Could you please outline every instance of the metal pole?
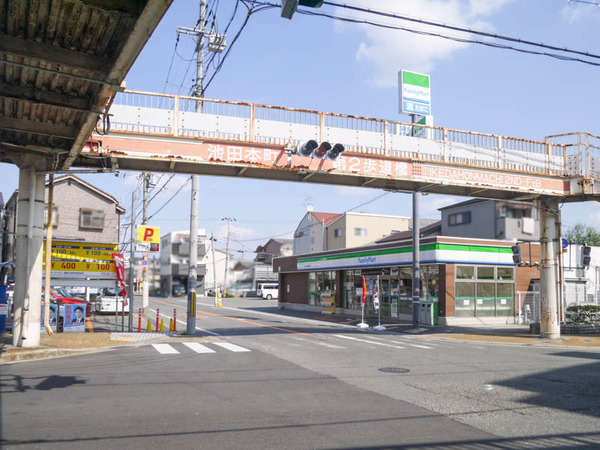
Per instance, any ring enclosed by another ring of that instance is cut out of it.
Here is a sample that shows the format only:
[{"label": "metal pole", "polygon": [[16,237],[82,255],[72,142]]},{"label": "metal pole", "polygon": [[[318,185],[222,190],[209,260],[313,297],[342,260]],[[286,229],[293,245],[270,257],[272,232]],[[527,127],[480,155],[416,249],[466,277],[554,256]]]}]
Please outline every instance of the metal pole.
[{"label": "metal pole", "polygon": [[[130,270],[129,275],[129,331],[132,332],[133,322],[133,315],[134,291],[134,262],[135,240],[135,190],[132,193],[132,206],[131,210],[130,233],[130,262],[129,266]],[[123,316],[124,314],[124,303],[123,305]],[[115,308],[118,309],[118,303]]]},{"label": "metal pole", "polygon": [[199,177],[195,174],[192,178],[190,217],[189,259],[188,284],[187,319],[187,326],[186,330],[187,334],[195,334],[196,322],[196,298],[197,276],[197,256],[198,234],[198,197]]},{"label": "metal pole", "polygon": [[233,218],[227,217],[222,219],[227,221],[227,229],[226,248],[225,269],[224,273],[223,292],[226,293],[227,278],[228,266],[229,246],[230,234],[230,225],[231,221],[235,221],[237,219]]},{"label": "metal pole", "polygon": [[[148,190],[149,186],[150,176],[148,172],[143,172],[143,215],[142,224],[147,226],[148,220]],[[149,267],[148,265],[142,265],[142,307],[145,312],[147,308],[149,301],[148,271]],[[147,257],[143,255],[143,261],[147,261]]]},{"label": "metal pole", "polygon": [[[420,290],[420,244],[419,221],[419,194],[416,192],[412,192],[412,213],[413,217],[412,222],[413,228],[412,232],[413,248],[413,285],[412,289],[413,305],[413,327],[416,328],[419,326],[419,312]],[[417,118],[414,114],[411,116],[413,125],[417,120]],[[414,125],[411,130],[411,135],[414,134]]]},{"label": "metal pole", "polygon": [[[53,174],[49,174],[48,204],[47,231],[46,244],[45,265],[46,269],[45,276],[44,303],[44,326],[49,336],[53,334],[49,321],[50,299],[51,269],[52,238],[53,224]],[[56,310],[55,317],[58,331],[58,325],[60,312]]]},{"label": "metal pole", "polygon": [[217,290],[216,266],[215,255],[215,245],[216,239],[214,239],[213,234],[211,231],[211,239],[210,237],[211,243],[212,256],[213,264],[213,286],[214,305],[217,306],[217,297],[218,299]]},{"label": "metal pole", "polygon": [[557,225],[560,221],[559,219],[560,213],[558,209],[558,198],[550,198],[539,201],[540,221],[541,262],[540,269],[540,307],[541,311],[540,324],[541,338],[557,339],[560,338],[560,325],[558,321],[558,306],[557,302],[559,297],[560,283],[558,272],[558,258],[560,246],[558,241],[560,233],[557,230]]}]

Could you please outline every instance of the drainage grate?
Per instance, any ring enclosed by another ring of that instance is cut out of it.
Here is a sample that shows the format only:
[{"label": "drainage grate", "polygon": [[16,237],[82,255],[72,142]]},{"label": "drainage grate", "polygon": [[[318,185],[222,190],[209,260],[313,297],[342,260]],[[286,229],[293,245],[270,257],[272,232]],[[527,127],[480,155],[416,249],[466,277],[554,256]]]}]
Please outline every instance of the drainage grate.
[{"label": "drainage grate", "polygon": [[378,369],[379,371],[387,373],[408,373],[409,371],[409,369],[397,367],[386,367]]}]

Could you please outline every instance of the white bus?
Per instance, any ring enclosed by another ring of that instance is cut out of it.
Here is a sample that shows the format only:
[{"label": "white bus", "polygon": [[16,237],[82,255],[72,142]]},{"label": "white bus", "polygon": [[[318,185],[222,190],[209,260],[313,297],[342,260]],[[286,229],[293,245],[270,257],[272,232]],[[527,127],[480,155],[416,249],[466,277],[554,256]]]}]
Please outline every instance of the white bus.
[{"label": "white bus", "polygon": [[260,298],[271,300],[269,299],[278,298],[279,287],[277,283],[259,283],[257,286],[257,294]]}]

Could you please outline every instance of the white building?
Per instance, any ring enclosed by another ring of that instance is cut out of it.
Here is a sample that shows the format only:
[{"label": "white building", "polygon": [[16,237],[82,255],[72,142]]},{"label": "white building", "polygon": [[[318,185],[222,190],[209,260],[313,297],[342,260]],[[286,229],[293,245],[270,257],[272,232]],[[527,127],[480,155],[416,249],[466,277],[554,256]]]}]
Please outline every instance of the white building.
[{"label": "white building", "polygon": [[[173,287],[179,285],[183,285],[187,293],[189,263],[190,235],[189,231],[176,231],[167,233],[160,238],[160,280],[162,294],[168,296],[173,295]],[[197,292],[203,294],[205,290],[205,285],[206,267],[203,261],[206,254],[206,231],[203,229],[198,229],[197,258]]]}]

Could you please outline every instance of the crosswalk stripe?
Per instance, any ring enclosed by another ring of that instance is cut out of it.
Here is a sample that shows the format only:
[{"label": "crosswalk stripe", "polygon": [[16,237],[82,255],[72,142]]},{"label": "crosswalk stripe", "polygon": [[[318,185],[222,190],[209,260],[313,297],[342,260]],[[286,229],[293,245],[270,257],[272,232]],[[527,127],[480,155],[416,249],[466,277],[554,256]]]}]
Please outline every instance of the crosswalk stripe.
[{"label": "crosswalk stripe", "polygon": [[224,343],[214,342],[214,345],[216,345],[231,351],[234,352],[250,352],[251,350],[245,348],[234,344],[228,343]]},{"label": "crosswalk stripe", "polygon": [[361,339],[353,337],[341,335],[333,335],[336,337],[352,340],[358,341],[370,344],[384,346],[400,349],[404,349],[405,347],[378,342],[373,341],[369,340]]},{"label": "crosswalk stripe", "polygon": [[189,343],[185,342],[183,344],[192,350],[197,353],[216,353],[215,351],[199,343],[195,343],[193,342]]},{"label": "crosswalk stripe", "polygon": [[169,344],[152,344],[152,345],[159,353],[164,354],[178,354],[179,352]]}]

